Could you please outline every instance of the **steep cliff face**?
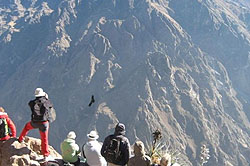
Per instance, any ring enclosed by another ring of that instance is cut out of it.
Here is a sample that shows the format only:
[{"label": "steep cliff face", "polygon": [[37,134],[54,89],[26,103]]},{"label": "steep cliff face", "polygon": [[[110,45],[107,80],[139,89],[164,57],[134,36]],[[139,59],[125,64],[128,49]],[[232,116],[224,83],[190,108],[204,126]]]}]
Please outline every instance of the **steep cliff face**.
[{"label": "steep cliff face", "polygon": [[[181,152],[187,165],[196,165],[199,160],[200,145],[204,143],[209,146],[212,155],[207,165],[235,165],[244,166],[249,165],[250,144],[249,139],[249,121],[246,109],[249,92],[247,88],[244,92],[240,87],[248,83],[247,77],[239,77],[239,72],[246,68],[249,45],[249,31],[248,8],[241,9],[229,2],[215,1],[171,1],[163,0],[155,1],[129,0],[85,1],[66,0],[52,4],[48,1],[33,1],[35,13],[41,13],[37,22],[25,22],[24,17],[20,17],[13,28],[20,27],[20,31],[11,33],[11,40],[5,40],[10,30],[1,33],[0,56],[1,60],[0,91],[0,104],[4,106],[20,130],[24,123],[29,120],[30,114],[27,102],[33,98],[34,89],[39,86],[43,87],[48,93],[57,111],[57,120],[51,124],[50,132],[51,144],[58,148],[61,141],[69,130],[73,130],[77,132],[79,144],[83,144],[86,139],[86,133],[92,129],[98,129],[101,141],[107,135],[113,132],[114,125],[119,121],[125,123],[127,128],[127,134],[132,144],[137,137],[145,142],[151,141],[151,132],[158,128],[163,132],[164,139]],[[96,101],[92,106],[88,107],[91,95],[95,96]],[[238,87],[234,85],[237,79],[244,83]],[[231,51],[236,49],[242,52],[239,56]],[[10,12],[2,20],[15,12],[9,8]],[[233,72],[235,67],[239,67],[237,72]],[[28,9],[27,4],[24,10]]]},{"label": "steep cliff face", "polygon": [[[249,1],[239,1],[231,0],[223,1],[211,0],[201,1],[195,0],[191,3],[186,1],[170,1],[169,6],[173,11],[171,15],[191,36],[195,44],[199,45],[201,49],[222,62],[228,72],[229,75],[234,87],[237,91],[239,97],[242,103],[245,108],[249,107],[249,94],[250,90],[248,85],[250,81],[249,73],[250,29],[250,10]],[[250,114],[247,113],[249,120],[250,118]]]}]

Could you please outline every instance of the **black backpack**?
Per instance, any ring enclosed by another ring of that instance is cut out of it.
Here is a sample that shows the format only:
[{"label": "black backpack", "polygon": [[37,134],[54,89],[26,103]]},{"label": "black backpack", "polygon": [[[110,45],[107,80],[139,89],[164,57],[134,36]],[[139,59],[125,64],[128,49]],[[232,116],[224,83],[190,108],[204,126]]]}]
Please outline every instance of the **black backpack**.
[{"label": "black backpack", "polygon": [[104,157],[106,160],[106,161],[114,164],[118,164],[120,163],[122,158],[121,147],[121,138],[117,137],[111,136],[109,140],[108,139],[108,143],[105,150],[104,151]]},{"label": "black backpack", "polygon": [[56,119],[56,113],[54,108],[49,105],[48,106],[46,102],[48,102],[47,99],[37,99],[32,102],[34,102],[32,112],[32,120],[35,121],[45,121],[49,120],[47,121],[52,122]]},{"label": "black backpack", "polygon": [[1,118],[0,121],[0,138],[2,138],[8,135],[9,131],[8,130],[8,126],[7,122],[5,118]]},{"label": "black backpack", "polygon": [[33,101],[33,108],[31,108],[32,110],[32,121],[44,121],[47,119],[44,119],[44,117],[45,109],[41,100],[39,99],[37,99]]}]

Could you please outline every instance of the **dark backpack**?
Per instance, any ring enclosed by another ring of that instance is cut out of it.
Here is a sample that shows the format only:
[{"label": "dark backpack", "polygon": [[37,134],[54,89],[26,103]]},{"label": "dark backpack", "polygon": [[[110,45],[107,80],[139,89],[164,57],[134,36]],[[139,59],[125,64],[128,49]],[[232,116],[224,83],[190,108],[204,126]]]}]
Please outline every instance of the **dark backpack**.
[{"label": "dark backpack", "polygon": [[108,143],[105,150],[104,151],[104,157],[106,160],[106,161],[114,164],[118,164],[120,163],[122,158],[121,147],[121,138],[117,137],[112,137],[112,135],[108,141]]},{"label": "dark backpack", "polygon": [[2,138],[8,135],[9,131],[8,130],[8,126],[7,122],[5,118],[1,118],[0,121],[0,138]]},{"label": "dark backpack", "polygon": [[33,101],[34,103],[33,102],[32,115],[32,120],[35,121],[45,121],[49,120],[47,121],[52,122],[56,119],[56,114],[55,110],[52,106],[52,105],[46,103],[48,102],[47,99],[37,99]]},{"label": "dark backpack", "polygon": [[45,107],[44,107],[42,102],[39,98],[38,100],[34,100],[32,111],[32,120],[35,121],[44,121],[47,119],[44,119]]},{"label": "dark backpack", "polygon": [[56,112],[54,108],[52,107],[50,108],[45,111],[45,115],[44,115],[47,120],[51,123],[56,119]]}]

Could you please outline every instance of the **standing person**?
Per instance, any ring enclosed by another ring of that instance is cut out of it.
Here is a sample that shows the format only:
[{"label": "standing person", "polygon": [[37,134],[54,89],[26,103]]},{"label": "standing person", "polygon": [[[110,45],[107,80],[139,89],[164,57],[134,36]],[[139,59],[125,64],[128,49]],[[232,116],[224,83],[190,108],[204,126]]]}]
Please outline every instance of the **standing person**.
[{"label": "standing person", "polygon": [[61,143],[60,148],[61,148],[62,156],[64,162],[69,162],[69,163],[74,165],[76,166],[80,165],[80,160],[79,156],[80,152],[79,146],[77,145],[75,141],[76,135],[74,131],[70,131],[72,132],[69,132],[66,139]]},{"label": "standing person", "polygon": [[19,137],[18,141],[21,143],[26,135],[28,134],[29,130],[35,129],[39,129],[39,131],[41,138],[41,151],[44,157],[43,159],[46,161],[53,160],[50,156],[50,153],[48,147],[48,142],[49,122],[49,118],[47,115],[51,108],[53,108],[53,105],[49,99],[45,96],[48,95],[44,92],[42,88],[37,88],[35,91],[35,99],[30,101],[28,104],[30,108],[32,113],[31,117],[31,121],[28,122],[23,129]]},{"label": "standing person", "polygon": [[[16,129],[15,125],[11,119],[9,118],[3,107],[0,107],[0,141],[4,141],[9,139],[11,137],[16,137]],[[11,132],[10,134],[9,130],[10,128]]]},{"label": "standing person", "polygon": [[150,166],[151,162],[151,161],[150,157],[145,154],[144,145],[142,141],[136,141],[134,145],[134,152],[135,156],[133,156],[133,157],[129,159],[128,166]]},{"label": "standing person", "polygon": [[88,135],[87,133],[88,141],[84,146],[83,144],[83,152],[82,152],[86,158],[88,166],[107,166],[107,162],[106,161],[101,154],[102,143],[101,143],[96,140],[100,137],[99,136],[97,132],[93,130]]},{"label": "standing person", "polygon": [[127,137],[125,137],[125,125],[121,123],[118,123],[115,128],[115,130],[114,134],[110,135],[109,136],[105,138],[101,151],[102,156],[105,158],[108,163],[108,166],[125,166],[128,162],[131,155],[130,145],[129,141]]}]

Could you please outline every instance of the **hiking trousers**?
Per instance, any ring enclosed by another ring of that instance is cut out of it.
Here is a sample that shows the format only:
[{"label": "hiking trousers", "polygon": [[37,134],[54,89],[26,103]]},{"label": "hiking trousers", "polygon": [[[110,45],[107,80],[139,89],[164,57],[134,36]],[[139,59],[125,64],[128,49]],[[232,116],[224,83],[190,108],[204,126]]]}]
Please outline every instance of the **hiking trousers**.
[{"label": "hiking trousers", "polygon": [[49,154],[48,145],[48,135],[49,127],[49,123],[48,121],[42,122],[33,122],[31,121],[27,123],[26,124],[20,135],[18,140],[20,141],[18,142],[22,142],[25,136],[28,134],[29,130],[35,129],[39,129],[39,131],[41,139],[41,151],[44,157],[45,156],[49,156],[50,152]]}]

